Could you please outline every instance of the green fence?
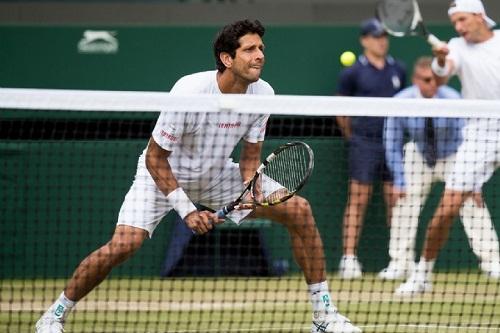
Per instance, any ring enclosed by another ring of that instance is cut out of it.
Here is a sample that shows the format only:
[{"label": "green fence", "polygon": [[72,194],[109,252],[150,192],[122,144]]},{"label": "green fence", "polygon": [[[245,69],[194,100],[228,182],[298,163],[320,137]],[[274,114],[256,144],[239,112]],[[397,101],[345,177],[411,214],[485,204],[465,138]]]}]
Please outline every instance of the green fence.
[{"label": "green fence", "polygon": [[[1,231],[0,275],[6,277],[67,276],[85,255],[109,239],[114,227],[121,202],[133,179],[137,158],[147,142],[139,141],[48,141],[44,142],[14,141],[0,143],[0,201],[3,207],[0,211]],[[312,178],[302,192],[311,202],[325,246],[329,269],[336,269],[341,252],[341,227],[343,210],[346,200],[347,181],[344,144],[340,139],[313,139],[303,138],[315,150],[316,164]],[[373,202],[368,211],[359,251],[360,257],[368,271],[381,269],[387,262],[387,242],[388,234],[381,197],[376,190]],[[113,273],[119,275],[155,275],[159,273],[169,239],[171,224],[167,218],[135,258]],[[451,236],[453,240],[442,253],[440,262],[452,268],[476,260],[469,249],[460,223],[456,223]],[[292,262],[286,231],[280,225],[273,225],[265,228],[265,238],[272,258]],[[493,202],[498,196],[498,186],[500,179],[498,175],[486,185],[485,194],[497,226],[500,213],[498,204]],[[265,143],[265,153],[286,140],[271,139]],[[430,216],[434,199],[423,214],[424,220]]]}]

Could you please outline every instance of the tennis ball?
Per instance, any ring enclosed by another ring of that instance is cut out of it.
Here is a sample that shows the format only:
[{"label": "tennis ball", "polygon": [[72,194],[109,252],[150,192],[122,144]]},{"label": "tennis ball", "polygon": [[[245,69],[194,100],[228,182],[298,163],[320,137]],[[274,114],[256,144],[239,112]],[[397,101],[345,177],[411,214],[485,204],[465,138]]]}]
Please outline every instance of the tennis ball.
[{"label": "tennis ball", "polygon": [[346,51],[341,54],[340,59],[341,64],[346,67],[352,66],[356,60],[356,55],[352,52],[350,51]]}]

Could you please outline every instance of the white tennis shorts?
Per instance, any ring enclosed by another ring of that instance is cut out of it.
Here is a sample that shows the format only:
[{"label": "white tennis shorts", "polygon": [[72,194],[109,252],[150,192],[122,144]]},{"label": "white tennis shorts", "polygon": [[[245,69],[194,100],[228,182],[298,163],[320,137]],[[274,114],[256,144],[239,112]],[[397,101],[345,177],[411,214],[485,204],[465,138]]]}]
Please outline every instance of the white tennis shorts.
[{"label": "white tennis shorts", "polygon": [[446,180],[446,188],[458,191],[471,191],[480,192],[483,186],[491,177],[495,171],[500,165],[500,128],[496,119],[489,120],[485,118],[483,122],[473,122],[464,127],[463,132],[463,136],[464,140],[458,149],[453,170],[448,176]]},{"label": "white tennis shorts", "polygon": [[[147,231],[151,237],[156,228],[169,211],[173,209],[168,203],[164,195],[158,188],[144,165],[139,162],[137,172],[135,178],[131,187],[126,195],[121,207],[118,218],[117,225],[127,225],[143,229]],[[213,179],[198,180],[195,182],[180,184],[192,201],[214,210],[217,210],[236,199],[244,189],[238,164],[229,159],[222,171]],[[267,195],[283,187],[280,184],[265,176],[262,186],[264,195]],[[228,218],[238,225],[252,210],[236,210],[227,215]]]}]

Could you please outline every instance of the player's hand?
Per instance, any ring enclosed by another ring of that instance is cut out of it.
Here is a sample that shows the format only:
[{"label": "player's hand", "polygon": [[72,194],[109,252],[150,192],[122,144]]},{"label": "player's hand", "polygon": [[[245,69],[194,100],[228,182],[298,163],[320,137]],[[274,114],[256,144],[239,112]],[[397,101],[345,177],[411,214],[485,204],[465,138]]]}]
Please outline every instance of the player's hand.
[{"label": "player's hand", "polygon": [[446,43],[444,43],[436,47],[433,47],[432,51],[438,62],[438,64],[442,67],[444,67],[446,62],[446,57],[449,53],[449,49]]},{"label": "player's hand", "polygon": [[473,192],[471,196],[477,206],[483,208],[484,206],[484,201],[481,192]]},{"label": "player's hand", "polygon": [[189,228],[195,233],[200,235],[204,234],[213,229],[216,224],[224,223],[224,219],[218,218],[217,214],[206,211],[193,211],[185,217],[184,221]]},{"label": "player's hand", "polygon": [[406,197],[406,191],[403,189],[393,186],[390,192],[390,206],[393,207],[399,199]]}]

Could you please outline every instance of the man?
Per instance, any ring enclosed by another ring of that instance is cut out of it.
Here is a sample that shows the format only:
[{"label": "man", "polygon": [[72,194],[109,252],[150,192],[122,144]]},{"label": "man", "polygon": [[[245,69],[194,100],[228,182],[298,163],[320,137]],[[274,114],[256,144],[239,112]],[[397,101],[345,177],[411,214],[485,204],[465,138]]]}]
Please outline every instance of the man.
[{"label": "man", "polygon": [[[383,135],[384,117],[337,117],[337,121],[349,146],[349,182],[348,197],[343,220],[343,254],[339,267],[340,278],[349,279],[361,278],[362,274],[362,269],[357,257],[357,249],[365,212],[372,194],[373,182],[379,179],[383,180],[383,189],[389,223],[392,204],[389,193],[392,186],[390,174],[385,165],[383,141]],[[352,67],[346,68],[341,72],[338,87],[338,94],[345,96],[372,97],[391,97],[405,86],[406,74],[403,65],[388,55],[389,42],[387,34],[378,20],[370,19],[362,22],[360,42],[363,48],[363,53]]]},{"label": "man", "polygon": [[[453,168],[456,151],[462,143],[462,130],[465,120],[456,118],[396,118],[386,119],[384,138],[388,166],[394,177],[394,188],[392,192],[396,203],[392,212],[391,233],[389,246],[390,264],[378,274],[380,278],[390,280],[406,278],[413,272],[415,255],[414,251],[416,235],[420,213],[435,181],[445,181]],[[498,239],[486,205],[478,206],[471,198],[464,203],[461,216],[464,228],[474,252],[481,262],[500,261]],[[412,81],[414,85],[396,94],[396,98],[460,98],[460,94],[452,88],[442,85],[438,87],[431,69],[432,57],[421,57],[415,63]],[[406,136],[409,142],[404,144]]]},{"label": "man", "polygon": [[[446,186],[439,205],[428,226],[423,251],[415,272],[407,281],[398,288],[398,293],[404,295],[415,295],[432,289],[431,276],[437,255],[447,239],[453,221],[463,203],[471,196],[478,204],[482,206],[481,189],[483,185],[492,175],[500,161],[500,142],[498,134],[500,130],[500,119],[469,119],[463,131],[463,142],[457,152],[455,166],[446,181]],[[448,13],[451,22],[459,36],[450,40],[448,44],[434,48],[435,59],[431,67],[439,85],[453,75],[457,74],[462,85],[462,96],[466,99],[500,99],[500,32],[492,29],[496,23],[486,15],[484,7],[480,0],[457,0],[451,3]],[[480,268],[493,278],[500,279],[500,263],[497,259],[493,261],[481,261]]]},{"label": "man", "polygon": [[[133,184],[126,196],[120,211],[117,226],[111,240],[81,262],[61,295],[36,324],[37,333],[62,332],[64,321],[73,306],[105,279],[112,269],[129,258],[139,249],[146,238],[151,236],[163,217],[173,208],[182,217],[189,228],[200,235],[212,230],[214,224],[223,223],[216,214],[205,211],[198,211],[191,200],[198,202],[204,206],[216,209],[235,198],[243,189],[243,183],[251,178],[259,164],[268,116],[251,114],[244,115],[222,110],[219,114],[162,112],[153,131],[149,144],[139,159],[137,171]],[[172,87],[171,94],[192,94],[201,93],[274,94],[272,87],[260,78],[265,61],[262,37],[265,30],[259,21],[242,20],[224,27],[215,40],[214,51],[218,71],[201,72],[183,77]],[[261,217],[281,223],[286,227],[291,237],[294,255],[303,271],[308,284],[314,313],[311,332],[362,332],[339,313],[331,302],[326,276],[322,242],[314,221],[310,206],[305,199],[297,196],[282,204],[271,208],[235,211],[227,216],[237,223],[246,217]],[[239,166],[228,157],[242,138],[243,144]],[[264,183],[262,191],[267,191]]]}]

